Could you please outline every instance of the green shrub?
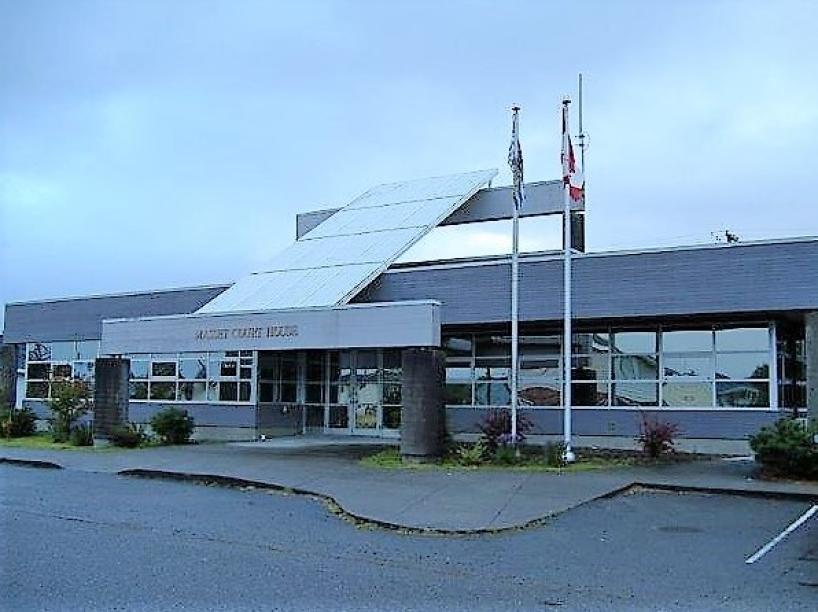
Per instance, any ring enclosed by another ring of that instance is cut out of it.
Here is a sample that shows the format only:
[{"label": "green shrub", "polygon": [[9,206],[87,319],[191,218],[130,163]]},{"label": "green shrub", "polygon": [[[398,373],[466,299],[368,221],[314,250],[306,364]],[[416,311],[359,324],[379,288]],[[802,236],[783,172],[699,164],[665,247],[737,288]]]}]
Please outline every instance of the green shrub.
[{"label": "green shrub", "polygon": [[73,428],[71,431],[69,439],[71,444],[75,446],[93,446],[93,429],[91,424],[80,424]]},{"label": "green shrub", "polygon": [[187,411],[174,408],[166,408],[155,414],[151,419],[150,423],[153,430],[164,444],[184,444],[188,443],[193,432],[194,428],[194,419],[188,415]]},{"label": "green shrub", "polygon": [[74,424],[90,409],[90,395],[88,386],[81,380],[56,383],[52,386],[52,397],[48,402],[52,415],[50,426],[54,442],[65,442],[69,441]]},{"label": "green shrub", "polygon": [[782,476],[808,478],[818,478],[818,447],[813,438],[818,431],[818,423],[814,422],[806,426],[800,422],[793,419],[784,418],[777,421],[771,426],[765,426],[756,434],[750,437],[749,442],[758,462],[771,472]]},{"label": "green shrub", "polygon": [[148,436],[144,433],[144,428],[135,424],[129,424],[127,425],[120,425],[114,428],[109,437],[111,443],[116,446],[126,448],[135,448],[147,441]]},{"label": "green shrub", "polygon": [[487,454],[487,449],[483,440],[480,440],[473,445],[465,444],[458,445],[455,449],[454,459],[460,464],[464,466],[475,466],[480,465],[484,461]]},{"label": "green shrub", "polygon": [[518,461],[517,450],[514,446],[508,445],[501,445],[497,447],[494,456],[494,461],[498,464],[507,466],[516,464]]},{"label": "green shrub", "polygon": [[8,438],[12,438],[30,436],[34,434],[36,429],[36,414],[30,409],[25,407],[20,409],[6,409],[0,412],[0,436]]},{"label": "green shrub", "polygon": [[566,463],[565,460],[565,453],[566,447],[564,442],[550,442],[545,445],[544,453],[546,465],[553,467],[564,467]]}]

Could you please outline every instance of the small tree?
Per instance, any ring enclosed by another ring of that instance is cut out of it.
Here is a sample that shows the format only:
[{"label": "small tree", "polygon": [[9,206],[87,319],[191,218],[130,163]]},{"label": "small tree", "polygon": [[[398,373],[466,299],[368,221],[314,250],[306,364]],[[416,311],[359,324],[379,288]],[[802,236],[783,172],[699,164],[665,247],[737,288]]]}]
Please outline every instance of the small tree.
[{"label": "small tree", "polygon": [[51,425],[53,439],[57,442],[64,442],[70,439],[71,432],[76,422],[89,411],[91,406],[89,389],[85,381],[75,380],[54,383],[52,387],[52,397],[49,401],[49,408],[52,412]]},{"label": "small tree", "polygon": [[500,445],[510,445],[525,444],[526,435],[534,428],[532,422],[523,414],[517,413],[517,439],[511,439],[511,425],[512,419],[510,410],[503,408],[488,410],[482,422],[478,426],[482,434],[481,438],[487,453],[493,456]]}]

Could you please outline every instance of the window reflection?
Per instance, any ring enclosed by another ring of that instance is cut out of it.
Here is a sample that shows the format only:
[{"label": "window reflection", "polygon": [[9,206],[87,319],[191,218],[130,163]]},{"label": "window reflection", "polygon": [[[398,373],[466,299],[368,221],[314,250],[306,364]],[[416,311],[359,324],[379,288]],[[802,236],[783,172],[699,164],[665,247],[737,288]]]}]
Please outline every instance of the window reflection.
[{"label": "window reflection", "polygon": [[769,407],[769,382],[716,382],[717,405],[721,407]]},{"label": "window reflection", "polygon": [[616,353],[633,354],[644,354],[655,353],[657,350],[657,334],[652,331],[618,331],[613,334],[612,350]]},{"label": "window reflection", "polygon": [[764,379],[769,378],[769,352],[762,353],[718,353],[716,363],[716,379]]},{"label": "window reflection", "polygon": [[658,406],[658,384],[646,382],[615,382],[612,386],[612,405],[617,406]]},{"label": "window reflection", "polygon": [[712,352],[713,348],[713,332],[710,330],[684,330],[680,331],[664,331],[662,334],[662,349],[664,353],[681,352]]},{"label": "window reflection", "polygon": [[721,351],[765,351],[769,350],[769,331],[765,326],[764,328],[741,328],[717,330],[715,335],[716,339],[716,350]]},{"label": "window reflection", "polygon": [[669,382],[663,384],[663,405],[670,407],[704,407],[711,406],[713,401],[713,387],[711,382]]}]

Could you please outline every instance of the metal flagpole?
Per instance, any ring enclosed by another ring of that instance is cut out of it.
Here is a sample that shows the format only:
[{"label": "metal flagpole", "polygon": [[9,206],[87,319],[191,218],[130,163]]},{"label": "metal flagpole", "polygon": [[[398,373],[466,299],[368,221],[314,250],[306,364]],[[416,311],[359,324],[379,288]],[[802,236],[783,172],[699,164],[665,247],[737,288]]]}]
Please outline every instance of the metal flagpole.
[{"label": "metal flagpole", "polygon": [[[580,150],[580,168],[584,181],[585,173],[585,134],[583,128],[583,83],[582,74],[579,72],[578,79],[578,138]],[[583,187],[583,201],[585,195]]]},{"label": "metal flagpole", "polygon": [[512,171],[513,179],[512,253],[511,264],[511,433],[512,444],[517,445],[518,378],[518,321],[519,317],[518,298],[518,285],[519,281],[518,268],[519,234],[519,209],[522,205],[524,200],[522,151],[519,140],[519,107],[515,105],[512,109],[512,139],[509,151],[508,161]]},{"label": "metal flagpole", "polygon": [[563,331],[563,378],[564,446],[564,460],[570,463],[576,459],[572,449],[572,355],[571,296],[572,283],[571,264],[571,211],[570,174],[566,174],[565,169],[568,163],[566,159],[570,154],[570,142],[568,138],[568,106],[571,101],[567,95],[562,101],[563,109],[563,143],[562,148],[563,162],[564,196],[563,224],[564,260],[564,281],[563,290],[564,296]]}]

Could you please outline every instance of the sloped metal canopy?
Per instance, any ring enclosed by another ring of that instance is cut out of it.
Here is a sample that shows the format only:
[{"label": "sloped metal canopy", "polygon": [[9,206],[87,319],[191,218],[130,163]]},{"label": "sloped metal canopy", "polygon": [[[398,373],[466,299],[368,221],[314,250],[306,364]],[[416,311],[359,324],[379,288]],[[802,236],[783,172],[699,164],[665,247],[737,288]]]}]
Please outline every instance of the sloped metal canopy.
[{"label": "sloped metal canopy", "polygon": [[345,304],[421,238],[450,215],[493,179],[498,170],[492,169],[447,176],[379,185],[361,195],[283,251],[264,270],[245,277],[196,312],[207,313],[331,306]]}]

